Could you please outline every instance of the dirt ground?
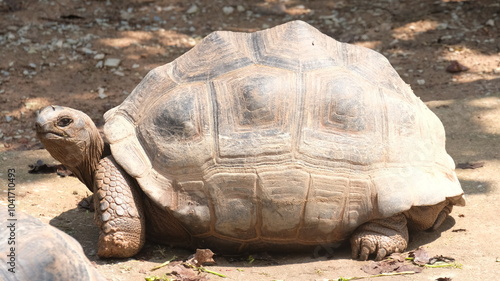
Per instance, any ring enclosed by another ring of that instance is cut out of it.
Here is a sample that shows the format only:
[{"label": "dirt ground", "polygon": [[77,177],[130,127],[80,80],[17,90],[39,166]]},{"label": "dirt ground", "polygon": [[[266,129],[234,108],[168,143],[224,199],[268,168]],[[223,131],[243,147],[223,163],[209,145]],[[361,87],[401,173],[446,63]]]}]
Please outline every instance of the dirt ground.
[{"label": "dirt ground", "polygon": [[[455,258],[462,268],[427,268],[420,274],[374,278],[378,280],[435,280],[446,277],[456,280],[497,280],[500,269],[500,219],[497,214],[500,195],[500,6],[498,1],[409,0],[295,1],[222,1],[132,0],[116,1],[46,0],[30,1],[0,0],[0,186],[4,203],[8,169],[16,169],[18,209],[29,213],[75,237],[82,245],[89,258],[108,280],[143,280],[148,276],[160,276],[169,271],[167,267],[154,271],[150,269],[175,255],[186,258],[192,251],[150,244],[134,258],[122,260],[102,260],[96,256],[97,230],[93,223],[93,213],[77,207],[78,202],[90,194],[85,186],[72,177],[60,177],[55,174],[28,174],[28,166],[40,159],[49,164],[54,162],[35,137],[33,129],[36,110],[51,104],[70,106],[86,112],[102,127],[102,114],[108,109],[121,103],[150,69],[171,61],[188,50],[209,33],[216,30],[253,31],[267,28],[295,19],[306,21],[337,40],[375,49],[385,55],[418,96],[441,118],[447,133],[447,150],[457,163],[483,163],[472,169],[456,169],[467,198],[467,206],[454,209],[452,215],[438,231],[412,234],[408,251],[422,246],[432,255],[443,255]],[[359,268],[367,262],[351,261],[347,247],[333,251],[333,257],[328,257],[329,249],[313,253],[286,255],[272,255],[272,259],[255,257],[252,263],[244,257],[240,259],[224,256],[215,256],[216,264],[207,268],[227,275],[227,280],[327,280],[341,277],[368,276]],[[452,61],[457,61],[469,70],[452,73],[446,70]],[[209,280],[225,279],[207,273]]]}]

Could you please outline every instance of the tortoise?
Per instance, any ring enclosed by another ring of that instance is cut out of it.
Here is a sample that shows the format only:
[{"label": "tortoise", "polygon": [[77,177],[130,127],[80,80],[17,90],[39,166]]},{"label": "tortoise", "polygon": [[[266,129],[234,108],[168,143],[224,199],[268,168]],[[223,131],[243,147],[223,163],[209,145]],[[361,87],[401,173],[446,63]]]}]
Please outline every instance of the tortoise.
[{"label": "tortoise", "polygon": [[[13,216],[9,216],[7,211],[0,212],[0,219],[5,223],[0,230],[0,235],[6,239],[2,243],[0,254],[0,279],[7,281],[23,281],[27,280],[50,281],[84,280],[95,281],[104,281],[106,280],[94,267],[86,257],[81,246],[73,237],[50,225],[42,222],[36,218],[23,212],[16,210]],[[12,236],[12,240],[6,238]]]},{"label": "tortoise", "polygon": [[98,255],[102,257],[130,257],[140,250],[146,238],[160,243],[210,248],[216,252],[244,252],[264,249],[280,251],[315,247],[337,243],[350,238],[353,258],[366,259],[373,256],[377,259],[407,248],[408,228],[419,230],[439,227],[455,205],[464,205],[463,192],[454,170],[454,162],[445,149],[445,132],[440,119],[411,91],[384,56],[367,48],[338,42],[303,21],[293,21],[269,29],[252,33],[217,31],[210,34],[188,52],[167,64],[153,69],[121,104],[105,113],[104,142],[90,117],[79,111],[65,107],[51,106],[41,110],[37,118],[37,135],[51,155],[69,168],[94,192],[97,222],[100,229]]}]

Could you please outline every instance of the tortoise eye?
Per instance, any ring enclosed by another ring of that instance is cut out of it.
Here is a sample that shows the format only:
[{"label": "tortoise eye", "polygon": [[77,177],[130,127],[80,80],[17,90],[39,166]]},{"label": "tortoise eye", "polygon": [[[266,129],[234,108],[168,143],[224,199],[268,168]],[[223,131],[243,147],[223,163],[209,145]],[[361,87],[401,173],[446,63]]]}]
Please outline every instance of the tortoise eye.
[{"label": "tortoise eye", "polygon": [[73,121],[72,119],[67,117],[64,117],[60,119],[57,122],[57,126],[60,127],[66,127],[72,123]]}]

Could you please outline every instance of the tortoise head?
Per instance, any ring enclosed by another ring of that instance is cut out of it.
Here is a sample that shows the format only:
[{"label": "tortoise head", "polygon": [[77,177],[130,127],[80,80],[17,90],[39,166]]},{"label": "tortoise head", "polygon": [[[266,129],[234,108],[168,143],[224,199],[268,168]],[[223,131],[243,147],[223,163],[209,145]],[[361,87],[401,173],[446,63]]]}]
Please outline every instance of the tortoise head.
[{"label": "tortoise head", "polygon": [[54,158],[59,161],[69,169],[84,183],[92,190],[93,174],[101,157],[104,147],[104,143],[94,123],[89,116],[82,112],[71,108],[58,106],[49,106],[39,111],[36,121],[36,134],[38,138],[52,156]]}]

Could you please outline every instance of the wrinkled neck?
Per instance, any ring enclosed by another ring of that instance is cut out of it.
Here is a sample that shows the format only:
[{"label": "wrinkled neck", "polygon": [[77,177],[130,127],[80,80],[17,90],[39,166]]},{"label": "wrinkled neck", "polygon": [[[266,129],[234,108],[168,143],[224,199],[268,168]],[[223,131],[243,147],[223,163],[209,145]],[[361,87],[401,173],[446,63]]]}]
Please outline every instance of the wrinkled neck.
[{"label": "wrinkled neck", "polygon": [[82,159],[77,165],[73,166],[70,164],[66,164],[67,168],[83,183],[85,184],[90,191],[94,192],[94,178],[95,172],[98,167],[99,162],[102,157],[103,152],[104,148],[104,142],[96,128],[91,133],[89,144],[85,143],[80,151]]}]

